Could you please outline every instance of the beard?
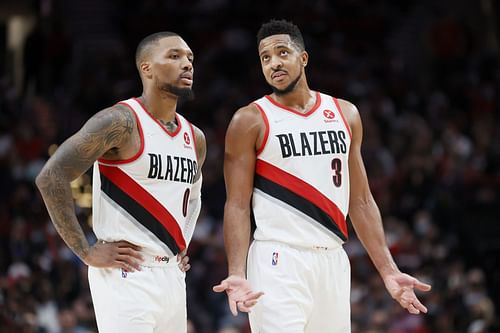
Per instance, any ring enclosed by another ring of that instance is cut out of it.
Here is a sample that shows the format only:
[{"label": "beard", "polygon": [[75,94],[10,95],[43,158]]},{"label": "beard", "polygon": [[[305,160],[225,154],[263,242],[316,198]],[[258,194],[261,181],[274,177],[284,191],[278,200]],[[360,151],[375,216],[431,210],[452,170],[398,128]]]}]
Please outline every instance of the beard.
[{"label": "beard", "polygon": [[157,87],[163,92],[166,92],[174,95],[177,96],[180,101],[190,101],[194,99],[194,93],[192,89],[193,88],[183,88],[167,83],[162,83],[164,84],[157,83]]},{"label": "beard", "polygon": [[278,96],[286,95],[287,94],[293,91],[296,86],[302,75],[302,70],[297,77],[297,78],[292,81],[288,86],[283,89],[279,89],[272,85],[271,86],[272,89],[274,93]]}]

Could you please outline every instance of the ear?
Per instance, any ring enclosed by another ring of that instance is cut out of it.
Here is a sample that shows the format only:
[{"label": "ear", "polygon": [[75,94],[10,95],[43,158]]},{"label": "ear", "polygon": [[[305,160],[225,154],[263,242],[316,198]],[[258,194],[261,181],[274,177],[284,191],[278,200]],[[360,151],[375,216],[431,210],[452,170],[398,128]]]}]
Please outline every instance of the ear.
[{"label": "ear", "polygon": [[306,51],[302,51],[300,58],[301,58],[301,62],[303,67],[306,67],[308,62],[308,57],[309,57],[307,52]]},{"label": "ear", "polygon": [[142,75],[146,78],[152,78],[151,65],[149,62],[142,62],[140,65],[140,71]]}]

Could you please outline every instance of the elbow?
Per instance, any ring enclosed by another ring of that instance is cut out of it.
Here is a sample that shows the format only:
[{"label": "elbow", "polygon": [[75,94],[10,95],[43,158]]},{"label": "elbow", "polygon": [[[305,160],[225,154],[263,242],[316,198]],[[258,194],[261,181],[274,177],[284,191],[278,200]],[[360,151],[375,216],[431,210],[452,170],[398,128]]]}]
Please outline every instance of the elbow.
[{"label": "elbow", "polygon": [[35,180],[35,184],[40,191],[41,191],[45,188],[48,183],[48,181],[52,178],[54,178],[50,175],[54,173],[46,166],[45,166],[36,177]]},{"label": "elbow", "polygon": [[37,176],[36,175],[35,181],[35,185],[40,189],[41,186],[45,177],[44,174],[44,170],[43,168]]},{"label": "elbow", "polygon": [[363,211],[374,204],[374,199],[370,192],[366,195],[361,196],[354,198],[350,199],[349,212],[358,211]]}]

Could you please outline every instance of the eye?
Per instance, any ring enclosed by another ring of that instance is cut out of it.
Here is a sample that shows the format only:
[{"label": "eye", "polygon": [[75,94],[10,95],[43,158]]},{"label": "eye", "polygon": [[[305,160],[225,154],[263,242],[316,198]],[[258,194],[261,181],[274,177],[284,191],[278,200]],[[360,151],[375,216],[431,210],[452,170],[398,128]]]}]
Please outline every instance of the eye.
[{"label": "eye", "polygon": [[179,55],[177,54],[171,54],[169,57],[172,59],[178,59],[179,57]]},{"label": "eye", "polygon": [[264,62],[268,61],[270,59],[269,55],[264,55],[261,57],[261,61]]},{"label": "eye", "polygon": [[287,56],[288,55],[288,51],[286,50],[281,50],[280,52],[280,56]]}]

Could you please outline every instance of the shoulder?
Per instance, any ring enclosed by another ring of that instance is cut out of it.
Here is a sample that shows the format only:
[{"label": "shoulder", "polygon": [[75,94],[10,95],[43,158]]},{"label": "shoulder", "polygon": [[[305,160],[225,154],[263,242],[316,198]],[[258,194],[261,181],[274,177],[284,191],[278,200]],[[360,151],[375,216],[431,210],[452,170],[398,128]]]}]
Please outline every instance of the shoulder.
[{"label": "shoulder", "polygon": [[357,107],[352,103],[351,102],[344,100],[346,99],[337,98],[337,101],[340,108],[340,113],[341,111],[345,118],[351,129],[351,131],[354,131],[361,126],[361,117],[359,116],[359,112]]},{"label": "shoulder", "polygon": [[206,140],[205,135],[202,130],[193,124],[191,122],[191,125],[193,129],[193,133],[195,137],[196,145],[196,153],[200,162],[203,163],[205,159],[206,155]]},{"label": "shoulder", "polygon": [[130,108],[125,105],[121,104],[116,104],[102,110],[101,110],[95,114],[89,119],[88,124],[96,125],[104,129],[110,127],[117,126],[121,125],[126,127],[132,129],[136,122],[135,116]]},{"label": "shoulder", "polygon": [[352,126],[354,122],[357,122],[360,118],[358,109],[357,108],[354,104],[346,100],[342,99],[337,99],[338,102],[341,109],[341,111],[344,115],[350,126]]},{"label": "shoulder", "polygon": [[352,136],[353,141],[361,142],[363,133],[361,118],[358,110],[356,106],[352,103],[346,100],[341,99],[337,99],[342,112],[346,120],[349,125]]},{"label": "shoulder", "polygon": [[246,129],[259,128],[265,124],[262,117],[261,112],[255,103],[251,103],[247,105],[238,109],[234,114],[229,125],[229,129],[238,128],[238,129],[242,127]]},{"label": "shoulder", "polygon": [[118,148],[122,145],[127,143],[137,125],[135,117],[132,111],[126,106],[120,104],[119,103],[95,113],[84,125],[77,135],[85,141],[94,140],[102,141],[104,146],[109,149],[114,148]]},{"label": "shoulder", "polygon": [[241,108],[240,108],[235,112],[233,116],[233,120],[240,121],[256,119],[261,118],[261,112],[258,107],[255,103],[251,103]]},{"label": "shoulder", "polygon": [[194,135],[197,141],[201,141],[205,142],[206,141],[204,132],[198,127],[193,124],[191,124],[192,126]]},{"label": "shoulder", "polygon": [[206,146],[206,140],[204,132],[198,127],[192,124],[193,131],[197,145],[200,146],[200,145],[205,146]]}]

